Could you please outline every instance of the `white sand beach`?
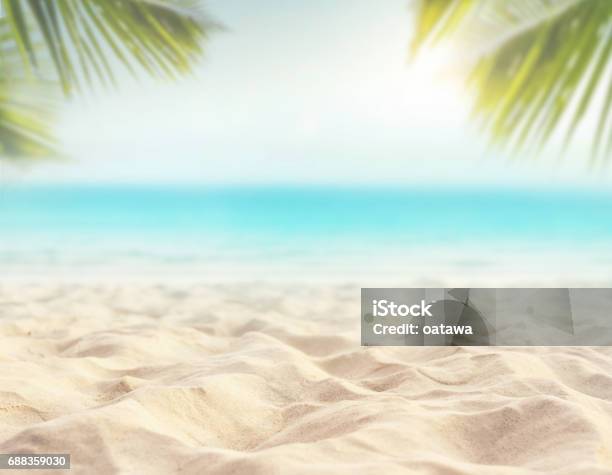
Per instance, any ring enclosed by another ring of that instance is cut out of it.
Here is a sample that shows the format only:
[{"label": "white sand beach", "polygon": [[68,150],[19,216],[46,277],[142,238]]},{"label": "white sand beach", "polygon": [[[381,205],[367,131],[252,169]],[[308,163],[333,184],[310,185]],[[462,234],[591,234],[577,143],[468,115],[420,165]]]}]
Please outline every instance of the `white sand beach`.
[{"label": "white sand beach", "polygon": [[[387,0],[383,1],[124,0],[54,1],[0,0],[0,474],[144,475],[612,475],[612,154],[612,0],[498,1]],[[10,454],[69,455],[70,469],[5,469]],[[606,345],[611,346],[451,347],[451,343]],[[361,346],[361,321],[365,343],[444,343],[450,346]],[[526,290],[524,297],[489,289],[510,287]]]},{"label": "white sand beach", "polygon": [[428,474],[612,474],[612,348],[364,348],[359,345],[359,289],[352,286],[299,287],[275,284],[198,286],[26,284],[10,284],[0,286],[0,453],[71,453],[72,473],[345,474],[403,473]]}]

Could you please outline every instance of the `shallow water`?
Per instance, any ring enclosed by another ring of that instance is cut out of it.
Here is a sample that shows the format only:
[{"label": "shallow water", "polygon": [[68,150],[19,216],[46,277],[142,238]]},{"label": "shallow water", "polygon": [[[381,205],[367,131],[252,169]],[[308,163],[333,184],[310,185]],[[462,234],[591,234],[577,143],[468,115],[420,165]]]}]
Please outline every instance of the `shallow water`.
[{"label": "shallow water", "polygon": [[27,187],[5,186],[0,190],[0,264],[3,276],[68,271],[148,272],[211,273],[238,268],[255,278],[273,275],[358,274],[388,275],[413,271],[422,276],[430,270],[473,270],[493,272],[533,270],[563,272],[564,267],[608,279],[612,260],[612,194],[563,191],[436,189],[229,187],[130,187],[126,186],[88,187]]}]

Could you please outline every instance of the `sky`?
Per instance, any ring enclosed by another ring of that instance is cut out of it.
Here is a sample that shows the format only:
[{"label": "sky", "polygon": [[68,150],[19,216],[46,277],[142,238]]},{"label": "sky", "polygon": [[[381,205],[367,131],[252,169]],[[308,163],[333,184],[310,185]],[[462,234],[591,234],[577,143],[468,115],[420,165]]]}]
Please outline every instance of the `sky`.
[{"label": "sky", "polygon": [[[205,55],[192,76],[173,83],[144,79],[138,82],[125,78],[119,91],[96,92],[75,99],[63,109],[56,131],[67,159],[12,172],[16,180],[37,183],[98,183],[329,184],[500,184],[533,186],[602,183],[601,176],[588,171],[583,158],[558,167],[549,160],[509,160],[486,148],[484,139],[470,119],[470,97],[458,72],[449,67],[449,51],[440,49],[412,62],[407,60],[412,18],[411,0],[307,0],[208,0],[203,6],[210,17],[225,28],[210,35]],[[586,151],[586,139],[575,147],[578,156]]]}]

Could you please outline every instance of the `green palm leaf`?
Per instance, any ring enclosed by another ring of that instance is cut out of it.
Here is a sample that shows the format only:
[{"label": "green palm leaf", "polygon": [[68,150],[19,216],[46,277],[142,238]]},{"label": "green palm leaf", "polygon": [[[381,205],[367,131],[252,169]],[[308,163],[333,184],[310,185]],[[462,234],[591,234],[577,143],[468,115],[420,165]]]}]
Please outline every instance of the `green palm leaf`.
[{"label": "green palm leaf", "polygon": [[40,84],[35,84],[17,87],[2,80],[0,84],[0,155],[10,159],[31,158],[44,158],[55,152],[56,143],[49,129],[49,122],[53,116],[54,106],[49,97],[49,93],[54,94]]},{"label": "green palm leaf", "polygon": [[[135,64],[152,75],[172,78],[189,71],[196,57],[202,53],[202,44],[211,25],[193,0],[1,0],[10,23],[16,45],[27,68],[34,70],[39,69],[40,58],[47,56],[51,58],[56,74],[66,94],[76,87],[96,81],[111,83],[115,81],[114,69],[119,62],[131,73],[135,73]],[[33,41],[37,37],[42,39],[43,48],[36,48]]]},{"label": "green palm leaf", "polygon": [[[202,53],[203,43],[212,25],[198,8],[196,0],[0,0],[4,16],[0,21],[0,154],[14,158],[48,155],[53,154],[53,140],[48,126],[53,110],[53,103],[42,99],[39,91],[42,84],[47,93],[52,82],[58,83],[64,94],[100,84],[113,85],[117,83],[116,72],[122,67],[133,75],[142,72],[155,77],[172,78],[189,72],[198,56]],[[16,83],[21,85],[18,95],[15,90]]]},{"label": "green palm leaf", "polygon": [[49,124],[52,119],[59,96],[56,83],[51,83],[40,78],[34,78],[21,59],[19,47],[15,42],[7,18],[1,18],[0,24],[0,156],[8,159],[31,158],[36,158],[48,156],[55,151],[55,142],[50,132]]},{"label": "green palm leaf", "polygon": [[459,27],[482,5],[478,0],[466,0],[462,1],[450,0],[421,0],[418,5],[417,18],[415,29],[411,46],[412,52],[414,55],[428,43],[435,43],[448,36],[455,33]]},{"label": "green palm leaf", "polygon": [[[448,38],[463,38],[468,47],[481,51],[471,73],[469,83],[476,91],[475,114],[481,121],[495,143],[517,150],[532,148],[538,150],[547,144],[555,131],[561,131],[565,136],[565,146],[569,145],[576,130],[591,111],[598,116],[598,124],[592,134],[593,158],[609,157],[612,145],[611,80],[612,53],[612,3],[608,0],[518,0],[514,2],[503,2],[496,0],[422,0],[417,18],[417,26],[411,50],[416,53],[426,45]],[[597,91],[608,91],[607,99],[597,101]],[[491,45],[483,50],[477,43]]]}]

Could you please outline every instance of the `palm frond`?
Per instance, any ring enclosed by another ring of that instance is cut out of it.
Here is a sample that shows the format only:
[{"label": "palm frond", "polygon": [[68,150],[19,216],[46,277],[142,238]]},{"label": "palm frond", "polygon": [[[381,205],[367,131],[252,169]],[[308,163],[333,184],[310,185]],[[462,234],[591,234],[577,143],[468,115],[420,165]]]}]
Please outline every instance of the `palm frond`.
[{"label": "palm frond", "polygon": [[415,28],[411,45],[411,50],[413,54],[418,53],[426,44],[434,44],[443,38],[447,38],[458,30],[461,25],[465,23],[466,19],[473,15],[482,7],[482,3],[477,0],[420,0],[417,5]]},{"label": "palm frond", "polygon": [[0,84],[0,156],[10,160],[46,158],[57,153],[57,145],[49,127],[55,108],[53,102],[50,98],[50,91],[40,83],[16,86],[3,80]]},{"label": "palm frond", "polygon": [[[115,67],[118,62],[133,74],[138,66],[151,75],[172,78],[189,71],[198,55],[202,53],[203,43],[211,24],[202,13],[194,0],[1,0],[12,29],[15,44],[27,69],[37,70],[42,57],[50,57],[57,77],[66,93],[98,81],[108,84],[115,83]],[[37,48],[34,44],[37,38],[45,48]]]},{"label": "palm frond", "polygon": [[[0,158],[18,160],[23,158],[34,159],[57,155],[56,144],[50,130],[60,96],[56,83],[51,83],[41,78],[32,77],[28,64],[24,64],[20,57],[22,53],[15,41],[7,18],[0,18]],[[35,40],[30,46],[37,47]]]},{"label": "palm frond", "polygon": [[92,87],[98,83],[116,84],[116,70],[121,65],[133,75],[140,71],[153,76],[173,78],[190,70],[195,60],[202,52],[204,40],[211,25],[199,9],[195,0],[1,0],[4,16],[0,20],[0,156],[13,159],[49,156],[56,153],[55,142],[50,131],[52,120],[58,101],[53,99],[58,85],[66,95],[87,85]]},{"label": "palm frond", "polygon": [[598,124],[592,138],[593,150],[592,157],[609,156],[612,133],[610,92],[605,101],[596,101],[597,91],[612,89],[610,73],[612,62],[612,3],[608,0],[520,0],[500,3],[496,0],[422,0],[419,21],[425,25],[417,31],[412,47],[416,51],[428,42],[434,42],[454,34],[472,33],[472,48],[477,48],[474,38],[486,39],[486,43],[472,70],[469,83],[476,92],[475,115],[479,117],[495,143],[517,150],[531,148],[540,149],[546,145],[554,132],[560,130],[565,136],[565,146],[569,145],[576,130],[590,111],[598,114]]}]

